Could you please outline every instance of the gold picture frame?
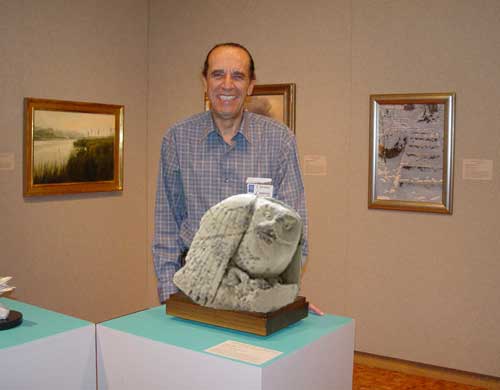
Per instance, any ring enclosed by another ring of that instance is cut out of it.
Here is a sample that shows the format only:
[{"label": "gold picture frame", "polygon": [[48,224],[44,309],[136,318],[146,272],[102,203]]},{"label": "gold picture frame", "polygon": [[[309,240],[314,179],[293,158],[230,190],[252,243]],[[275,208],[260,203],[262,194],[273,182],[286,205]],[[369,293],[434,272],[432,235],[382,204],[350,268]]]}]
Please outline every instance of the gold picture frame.
[{"label": "gold picture frame", "polygon": [[[293,83],[287,83],[285,84],[269,84],[255,85],[251,96],[248,96],[245,102],[245,109],[252,112],[271,117],[283,123],[291,129],[295,135],[295,105],[296,85]],[[205,92],[204,101],[204,105],[205,111],[210,110],[210,103]]]},{"label": "gold picture frame", "polygon": [[453,167],[455,110],[455,93],[417,93],[415,94],[383,94],[370,96],[369,194],[368,207],[374,209],[385,209],[452,214]]},{"label": "gold picture frame", "polygon": [[42,99],[25,97],[24,195],[28,196],[118,191],[123,191],[123,125],[124,107],[120,105]]}]

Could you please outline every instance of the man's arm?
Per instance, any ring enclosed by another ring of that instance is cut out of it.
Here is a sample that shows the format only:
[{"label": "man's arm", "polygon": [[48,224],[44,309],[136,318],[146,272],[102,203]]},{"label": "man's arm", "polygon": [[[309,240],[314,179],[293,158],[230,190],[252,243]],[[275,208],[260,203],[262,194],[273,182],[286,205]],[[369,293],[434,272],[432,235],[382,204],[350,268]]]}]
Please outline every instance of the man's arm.
[{"label": "man's arm", "polygon": [[303,232],[303,246],[302,250],[303,260],[303,264],[308,253],[308,225],[307,212],[305,202],[304,186],[301,174],[299,161],[295,138],[291,134],[284,141],[279,157],[278,174],[273,184],[276,186],[275,191],[275,197],[288,205],[297,211],[303,220],[304,231]]},{"label": "man's arm", "polygon": [[[296,210],[303,220],[304,227],[303,236],[302,265],[305,264],[308,251],[308,239],[307,241],[308,225],[307,212],[305,204],[304,186],[300,170],[300,166],[296,144],[294,136],[291,136],[284,144],[283,152],[280,157],[280,162],[279,185],[276,194],[276,198],[284,202]],[[315,305],[310,302],[309,307],[310,312],[321,316],[325,313]]]},{"label": "man's arm", "polygon": [[173,131],[168,131],[164,138],[162,143],[157,186],[155,214],[155,231],[152,249],[154,263],[158,284],[158,293],[160,302],[164,302],[172,294],[178,291],[172,280],[175,273],[180,267],[180,256],[182,252],[181,243],[179,237],[179,228],[186,215],[186,210],[182,183]]}]

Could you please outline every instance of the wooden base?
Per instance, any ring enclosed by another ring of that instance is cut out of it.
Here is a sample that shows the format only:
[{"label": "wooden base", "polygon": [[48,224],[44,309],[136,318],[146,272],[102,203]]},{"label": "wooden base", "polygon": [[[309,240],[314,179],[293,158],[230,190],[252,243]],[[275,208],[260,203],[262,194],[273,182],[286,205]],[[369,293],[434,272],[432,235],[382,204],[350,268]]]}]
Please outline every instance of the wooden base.
[{"label": "wooden base", "polygon": [[17,311],[13,310],[10,310],[8,317],[5,319],[0,319],[0,331],[10,329],[15,327],[21,324],[23,318],[21,313]]},{"label": "wooden base", "polygon": [[167,314],[181,318],[237,330],[251,333],[263,336],[267,336],[308,316],[308,303],[304,297],[297,297],[295,301],[288,305],[278,310],[268,313],[259,313],[224,310],[210,308],[198,305],[184,294],[180,292],[170,296],[166,303],[166,312]]}]

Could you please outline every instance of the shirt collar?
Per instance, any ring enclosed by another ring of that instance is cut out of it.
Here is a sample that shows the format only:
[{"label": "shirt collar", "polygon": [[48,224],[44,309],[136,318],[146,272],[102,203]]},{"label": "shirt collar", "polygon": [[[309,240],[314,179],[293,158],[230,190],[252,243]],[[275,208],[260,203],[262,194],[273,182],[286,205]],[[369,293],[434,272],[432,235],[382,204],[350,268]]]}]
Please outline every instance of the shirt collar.
[{"label": "shirt collar", "polygon": [[[239,130],[236,134],[240,133],[247,141],[247,142],[252,143],[252,133],[250,130],[249,118],[249,114],[247,110],[243,111],[243,115]],[[208,111],[209,115],[209,118],[203,130],[203,133],[200,142],[202,142],[207,138],[210,133],[215,132],[219,133],[212,116],[210,111]]]}]

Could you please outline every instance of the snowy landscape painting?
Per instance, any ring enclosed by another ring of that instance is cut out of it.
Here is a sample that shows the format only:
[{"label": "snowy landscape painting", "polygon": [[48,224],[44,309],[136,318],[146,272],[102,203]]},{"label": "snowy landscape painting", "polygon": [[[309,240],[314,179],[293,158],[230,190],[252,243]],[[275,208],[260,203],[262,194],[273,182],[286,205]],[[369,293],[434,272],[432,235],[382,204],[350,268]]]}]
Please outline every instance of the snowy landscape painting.
[{"label": "snowy landscape painting", "polygon": [[30,157],[26,161],[27,169],[28,187],[39,193],[92,192],[114,187],[115,175],[119,180],[121,175],[122,123],[122,106],[34,99],[28,99],[26,139],[27,140],[26,153]]},{"label": "snowy landscape painting", "polygon": [[432,94],[418,95],[371,95],[371,140],[370,193],[369,208],[386,208],[416,211],[451,212],[451,191],[453,120],[453,95]]}]

